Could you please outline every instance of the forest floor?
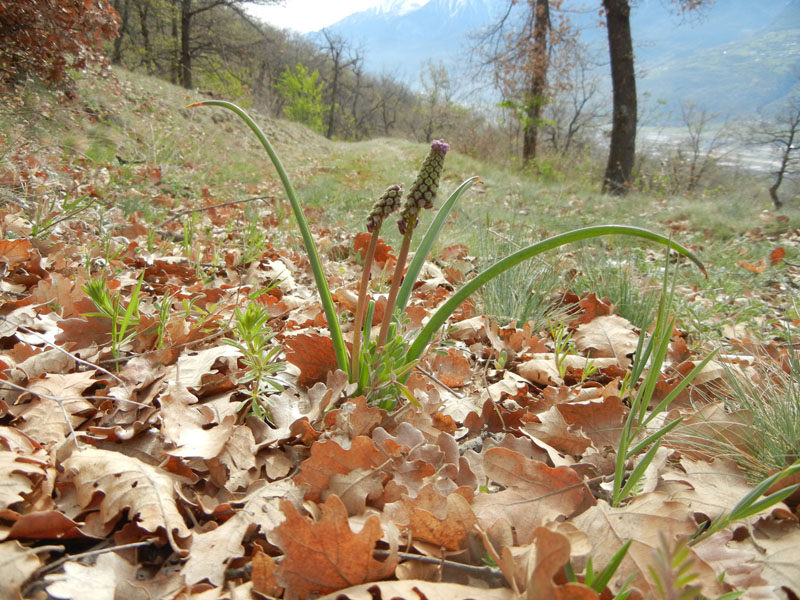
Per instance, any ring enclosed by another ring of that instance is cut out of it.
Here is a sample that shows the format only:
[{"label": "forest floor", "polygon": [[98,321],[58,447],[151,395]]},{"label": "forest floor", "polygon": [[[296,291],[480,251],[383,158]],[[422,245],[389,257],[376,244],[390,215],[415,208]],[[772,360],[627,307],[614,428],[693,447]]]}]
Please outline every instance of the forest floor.
[{"label": "forest floor", "polygon": [[[256,140],[234,115],[215,107],[184,108],[199,96],[150,78],[120,71],[112,81],[78,80],[76,98],[31,86],[0,97],[0,343],[0,595],[4,598],[520,598],[800,598],[800,497],[797,472],[762,490],[756,484],[794,464],[800,454],[800,361],[794,351],[800,320],[800,211],[770,212],[764,192],[749,174],[733,174],[730,189],[688,197],[633,193],[621,199],[601,195],[589,183],[592,167],[571,178],[524,176],[450,151],[437,204],[472,174],[482,180],[465,194],[433,247],[409,302],[400,348],[458,288],[498,258],[545,237],[577,227],[614,222],[648,227],[695,251],[708,275],[687,261],[667,258],[661,246],[608,238],[566,247],[499,276],[458,308],[402,386],[398,377],[360,393],[337,364],[309,261],[282,186]],[[354,143],[327,141],[299,125],[257,116],[299,191],[348,343],[363,264],[364,222],[374,200],[391,183],[411,184],[427,145],[386,138]],[[400,236],[390,219],[371,276],[378,323],[397,258]],[[662,354],[641,358],[641,349],[661,343]],[[268,324],[246,322],[248,308]],[[674,299],[659,300],[674,281]],[[760,504],[762,493],[782,496]]]}]

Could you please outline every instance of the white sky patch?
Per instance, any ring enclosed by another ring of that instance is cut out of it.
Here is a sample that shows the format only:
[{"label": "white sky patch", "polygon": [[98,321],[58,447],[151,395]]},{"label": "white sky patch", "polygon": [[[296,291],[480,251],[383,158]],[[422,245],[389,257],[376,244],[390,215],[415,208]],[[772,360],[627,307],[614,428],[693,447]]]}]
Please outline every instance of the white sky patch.
[{"label": "white sky patch", "polygon": [[276,27],[294,30],[303,33],[319,30],[340,20],[353,13],[365,10],[369,8],[381,5],[381,0],[285,0],[284,6],[252,6],[249,11],[265,22]]},{"label": "white sky patch", "polygon": [[335,23],[351,14],[372,8],[381,6],[385,9],[400,7],[400,12],[426,4],[428,0],[284,0],[283,5],[257,6],[250,6],[248,11],[270,25],[284,29],[289,29],[303,33],[319,30]]}]

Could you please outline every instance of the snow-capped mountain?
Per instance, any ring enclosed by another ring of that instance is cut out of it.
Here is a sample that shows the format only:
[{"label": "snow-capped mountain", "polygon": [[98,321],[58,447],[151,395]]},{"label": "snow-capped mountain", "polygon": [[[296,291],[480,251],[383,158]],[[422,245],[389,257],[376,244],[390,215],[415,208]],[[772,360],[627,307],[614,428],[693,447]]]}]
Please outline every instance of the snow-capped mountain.
[{"label": "snow-capped mountain", "polygon": [[502,4],[496,0],[385,0],[380,6],[353,14],[327,28],[362,49],[368,70],[376,73],[387,72],[413,86],[418,86],[420,67],[429,60],[436,62],[443,60],[451,73],[457,73],[461,67],[466,66],[465,53],[470,42],[469,36],[488,24]]},{"label": "snow-capped mountain", "polygon": [[[640,75],[637,87],[641,95],[666,100],[673,109],[683,100],[698,102],[714,112],[753,113],[761,107],[778,102],[798,85],[793,70],[799,68],[800,0],[772,0],[761,2],[750,0],[723,0],[698,13],[677,14],[665,0],[638,0],[633,6],[632,23],[637,69]],[[380,6],[353,14],[327,28],[362,50],[367,70],[375,74],[388,73],[416,88],[420,87],[419,73],[423,63],[443,61],[453,79],[463,82],[474,79],[468,64],[468,50],[475,42],[475,34],[496,21],[507,9],[509,0],[384,0]],[[564,4],[583,8],[570,14],[571,21],[582,29],[582,41],[591,45],[598,60],[607,61],[606,33],[598,15],[599,0],[575,0]],[[607,78],[606,67],[601,67],[603,79]]]}]

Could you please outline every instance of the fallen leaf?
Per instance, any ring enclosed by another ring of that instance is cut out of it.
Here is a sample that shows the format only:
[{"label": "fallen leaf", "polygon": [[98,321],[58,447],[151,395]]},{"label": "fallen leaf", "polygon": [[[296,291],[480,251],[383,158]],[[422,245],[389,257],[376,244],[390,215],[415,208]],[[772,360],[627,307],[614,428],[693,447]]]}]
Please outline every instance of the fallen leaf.
[{"label": "fallen leaf", "polygon": [[741,268],[754,273],[759,274],[763,272],[766,268],[766,265],[762,259],[757,262],[753,263],[742,260],[735,263]]},{"label": "fallen leaf", "polygon": [[62,600],[83,600],[89,598],[93,600],[116,600],[118,587],[123,583],[137,580],[136,576],[138,568],[113,552],[99,554],[94,565],[88,566],[70,560],[64,564],[64,573],[46,575],[47,591],[50,596]]},{"label": "fallen leaf", "polygon": [[367,498],[379,496],[383,480],[388,477],[376,468],[387,461],[387,457],[376,448],[372,440],[365,436],[359,436],[352,440],[350,449],[345,449],[333,441],[316,441],[311,445],[311,457],[301,463],[300,474],[295,478],[296,484],[308,486],[307,499],[319,502],[334,493],[334,488],[343,496],[336,498],[347,507],[349,515],[363,512]]},{"label": "fallen leaf", "polygon": [[87,448],[74,452],[64,463],[64,468],[71,476],[79,504],[84,508],[90,505],[97,492],[104,494],[100,506],[100,516],[103,523],[110,521],[127,509],[130,519],[138,518],[139,525],[148,532],[156,532],[159,528],[164,529],[174,551],[183,556],[187,552],[181,548],[180,543],[192,536],[176,506],[175,496],[177,481],[171,474],[132,457],[102,449]]},{"label": "fallen leaf", "polygon": [[585,353],[591,357],[607,357],[614,358],[621,368],[628,368],[631,363],[631,357],[636,351],[639,337],[633,330],[633,325],[626,319],[618,315],[609,315],[607,316],[600,316],[587,323],[581,324],[574,333],[573,339],[578,350]]},{"label": "fallen leaf", "polygon": [[286,353],[286,360],[299,368],[300,372],[297,381],[299,385],[308,388],[319,382],[324,382],[328,374],[334,372],[338,367],[332,339],[330,337],[317,334],[301,334],[286,338],[284,345]]},{"label": "fallen leaf", "polygon": [[432,362],[432,370],[437,379],[450,388],[455,388],[462,387],[471,381],[472,377],[472,369],[470,364],[466,357],[460,352],[454,349],[450,349],[447,354],[435,356]]},{"label": "fallen leaf", "polygon": [[786,254],[785,248],[778,246],[770,253],[769,258],[771,266],[775,266],[781,263],[784,258]]},{"label": "fallen leaf", "polygon": [[484,454],[483,466],[487,477],[506,488],[499,492],[478,494],[473,501],[473,509],[480,523],[485,529],[501,518],[507,519],[515,528],[522,544],[529,543],[535,527],[560,517],[568,517],[594,506],[595,500],[577,472],[567,467],[552,468],[537,460],[529,459],[509,449],[496,447],[488,450]]},{"label": "fallen leaf", "polygon": [[24,547],[16,541],[7,541],[0,543],[0,597],[15,600],[22,598],[20,591],[22,584],[40,567],[41,562],[34,549]]},{"label": "fallen leaf", "polygon": [[207,580],[217,587],[222,586],[225,579],[225,570],[229,562],[243,555],[244,551],[242,539],[250,524],[252,519],[243,511],[237,513],[223,524],[207,532],[194,534],[190,553],[187,561],[181,571],[187,585],[192,585]]},{"label": "fallen leaf", "polygon": [[301,516],[290,502],[282,501],[281,508],[287,519],[275,530],[278,545],[284,553],[284,558],[279,567],[278,574],[279,583],[303,599],[311,595],[323,594],[351,586],[390,577],[396,567],[397,559],[393,556],[382,562],[372,557],[376,542],[383,536],[378,516],[370,516],[357,534],[350,529],[345,506],[337,496],[331,496],[321,507],[321,515],[318,521],[313,523]]},{"label": "fallen leaf", "polygon": [[411,579],[400,581],[388,581],[364,584],[343,589],[331,594],[320,597],[318,600],[374,600],[378,599],[407,600],[474,600],[478,598],[482,600],[517,600],[517,595],[511,590],[507,588],[481,589],[476,594],[476,587],[452,583],[445,583]]}]

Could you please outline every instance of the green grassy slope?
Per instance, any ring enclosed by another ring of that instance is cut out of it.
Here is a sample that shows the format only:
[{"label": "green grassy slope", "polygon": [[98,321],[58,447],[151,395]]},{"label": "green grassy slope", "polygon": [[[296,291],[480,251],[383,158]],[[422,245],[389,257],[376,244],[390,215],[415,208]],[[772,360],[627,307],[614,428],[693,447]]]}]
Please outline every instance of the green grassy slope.
[{"label": "green grassy slope", "polygon": [[[243,204],[228,225],[228,236],[214,244],[240,247],[243,253],[258,252],[258,239],[282,234],[292,244],[296,234],[272,168],[255,139],[233,115],[217,107],[183,108],[202,97],[158,80],[119,70],[114,80],[79,79],[77,100],[68,101],[49,91],[30,87],[4,99],[0,130],[9,150],[0,156],[0,201],[20,205],[33,222],[47,214],[63,214],[62,200],[94,192],[98,205],[119,211],[128,219],[139,217],[152,227],[182,210],[265,195],[265,202]],[[434,252],[452,244],[465,244],[478,258],[476,268],[509,251],[553,233],[590,224],[621,223],[646,226],[660,232],[672,232],[678,241],[693,246],[709,265],[709,282],[688,269],[684,277],[690,296],[687,315],[700,329],[719,336],[725,325],[745,324],[772,333],[765,319],[798,315],[791,299],[798,273],[788,265],[769,266],[768,256],[777,246],[785,247],[788,262],[800,264],[800,244],[796,237],[800,216],[794,208],[779,216],[767,211],[770,205],[763,185],[739,174],[725,187],[692,197],[653,196],[637,192],[621,198],[600,195],[592,166],[541,178],[468,158],[455,151],[448,154],[441,194],[447,194],[468,176],[479,175],[484,183],[466,195]],[[314,222],[329,229],[331,239],[347,240],[360,229],[374,199],[390,183],[410,183],[426,149],[425,144],[382,138],[357,143],[331,142],[296,124],[255,115],[273,141]],[[662,269],[659,251],[607,242],[551,259],[558,275],[539,292],[546,295],[556,288],[574,287],[578,293],[606,281],[618,294],[629,278],[642,283]],[[523,278],[499,284],[523,289],[491,291],[502,297],[530,294],[535,282]],[[196,225],[175,220],[167,227],[177,238]],[[483,306],[503,317],[514,318],[514,308]],[[394,226],[385,228],[387,241],[396,247],[399,237]],[[758,274],[742,265],[765,265]]]}]

